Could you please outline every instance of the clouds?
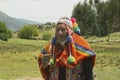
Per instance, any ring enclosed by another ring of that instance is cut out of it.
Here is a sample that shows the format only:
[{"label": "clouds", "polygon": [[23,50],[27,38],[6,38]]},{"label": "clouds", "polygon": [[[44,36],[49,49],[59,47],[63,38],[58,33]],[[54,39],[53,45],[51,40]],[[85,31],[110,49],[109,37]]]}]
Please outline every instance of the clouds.
[{"label": "clouds", "polygon": [[58,18],[64,16],[69,16],[70,18],[73,8],[74,5],[80,1],[78,0],[3,0],[1,1],[0,2],[0,7],[1,11],[2,11],[8,14],[9,16],[17,18],[23,18],[32,20],[42,22],[48,22],[46,21],[51,22],[49,21],[56,22],[54,21],[58,20]]}]

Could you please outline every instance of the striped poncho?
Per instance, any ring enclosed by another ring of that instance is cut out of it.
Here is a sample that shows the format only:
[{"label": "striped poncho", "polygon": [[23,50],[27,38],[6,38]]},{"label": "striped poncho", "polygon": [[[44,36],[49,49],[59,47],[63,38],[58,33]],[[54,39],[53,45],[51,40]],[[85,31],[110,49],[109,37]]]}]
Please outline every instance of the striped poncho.
[{"label": "striped poncho", "polygon": [[[67,44],[63,50],[60,50],[59,46],[60,48],[59,44],[55,44],[53,47],[51,44],[51,42],[50,42],[47,44],[39,55],[38,59],[39,63],[40,70],[43,76],[46,80],[48,80],[48,79],[50,75],[50,69],[47,69],[47,70],[43,67],[41,59],[42,59],[44,54],[50,54],[54,55],[55,61],[55,62],[54,66],[57,67],[62,67],[71,68],[75,68],[78,63],[83,60],[89,57],[92,57],[92,62],[94,67],[95,59],[95,55],[93,51],[91,50],[90,46],[84,38],[74,33],[73,32],[72,36],[74,40],[74,43],[71,43],[70,46],[70,48]],[[74,56],[75,60],[76,61],[72,64],[69,64],[67,60],[70,54],[69,54],[70,52],[71,50],[71,55]]]}]

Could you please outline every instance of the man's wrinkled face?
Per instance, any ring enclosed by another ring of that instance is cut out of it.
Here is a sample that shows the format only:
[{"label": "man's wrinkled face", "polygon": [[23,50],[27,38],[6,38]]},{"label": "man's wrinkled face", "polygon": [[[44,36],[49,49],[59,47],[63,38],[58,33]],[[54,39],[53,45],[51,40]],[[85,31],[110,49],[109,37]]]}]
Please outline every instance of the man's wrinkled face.
[{"label": "man's wrinkled face", "polygon": [[68,26],[62,23],[59,23],[56,27],[56,29],[55,34],[58,42],[62,42],[66,40],[67,36],[68,36],[67,27],[65,26]]}]

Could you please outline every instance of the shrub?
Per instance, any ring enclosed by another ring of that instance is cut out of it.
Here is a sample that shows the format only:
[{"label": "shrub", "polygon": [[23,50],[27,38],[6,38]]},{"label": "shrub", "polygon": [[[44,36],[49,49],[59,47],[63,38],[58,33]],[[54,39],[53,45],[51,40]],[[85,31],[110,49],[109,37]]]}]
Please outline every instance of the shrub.
[{"label": "shrub", "polygon": [[8,41],[8,38],[11,38],[12,34],[13,33],[9,30],[7,28],[5,24],[6,23],[0,22],[0,39],[4,41]]},{"label": "shrub", "polygon": [[23,27],[18,33],[18,37],[22,38],[23,39],[32,39],[34,37],[38,36],[39,32],[39,30],[37,29],[38,28],[32,25],[27,25]]},{"label": "shrub", "polygon": [[8,35],[4,33],[3,33],[1,34],[0,35],[0,39],[4,41],[8,41]]},{"label": "shrub", "polygon": [[52,36],[51,32],[44,32],[42,36],[42,39],[45,40],[50,40]]}]

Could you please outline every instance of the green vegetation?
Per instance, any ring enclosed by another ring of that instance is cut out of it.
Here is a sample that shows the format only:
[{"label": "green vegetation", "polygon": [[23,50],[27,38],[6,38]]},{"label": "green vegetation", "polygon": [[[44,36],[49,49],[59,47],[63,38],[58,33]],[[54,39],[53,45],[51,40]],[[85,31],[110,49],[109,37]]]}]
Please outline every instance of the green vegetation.
[{"label": "green vegetation", "polygon": [[35,77],[41,76],[40,75],[37,63],[37,57],[42,47],[46,42],[44,41],[27,40],[19,39],[15,39],[13,38],[11,39],[7,42],[1,41],[0,39],[0,79],[11,80],[13,80],[15,78],[20,78],[28,76]]},{"label": "green vegetation", "polygon": [[108,35],[109,37],[109,34],[115,32],[119,32],[120,30],[120,1],[118,0],[104,0],[104,3],[103,0],[89,0],[89,3],[88,0],[84,0],[84,2],[82,3],[79,2],[74,8],[72,12],[72,17],[76,18],[77,20],[77,22],[81,30],[82,35],[87,36],[106,36]]},{"label": "green vegetation", "polygon": [[25,54],[25,52],[21,54],[19,53],[14,53],[16,54],[12,53],[7,53],[0,55],[1,59],[0,60],[1,63],[0,64],[1,64],[0,69],[0,78],[7,80],[8,80],[12,79],[11,80],[15,78],[23,78],[25,75],[25,77],[28,76],[35,77],[40,76],[39,72],[38,69],[39,71],[37,64],[37,54],[35,54],[39,52],[34,53],[36,52],[32,53],[33,52],[26,52]]},{"label": "green vegetation", "polygon": [[32,25],[28,25],[24,26],[18,33],[18,36],[23,39],[31,39],[37,36],[38,36],[39,32],[39,31],[36,26]]},{"label": "green vegetation", "polygon": [[39,31],[40,29],[40,33],[38,37],[39,38],[43,40],[47,40],[51,39],[54,35],[53,35],[55,31],[55,28],[43,29],[45,28],[40,28]]},{"label": "green vegetation", "polygon": [[[3,42],[5,41],[0,40],[0,79],[7,80],[13,80],[17,78],[29,77],[33,77],[33,78],[37,77],[41,77],[38,66],[37,61],[37,57],[44,44],[48,43],[46,42],[48,41],[40,40],[28,40],[22,39],[12,38],[7,42]],[[88,42],[90,42],[90,44],[93,50],[96,54],[97,55],[95,69],[94,67],[94,72],[95,72],[97,76],[97,80],[119,80],[120,70],[120,53],[119,55],[120,49],[120,33],[115,33],[110,35],[110,42],[108,42],[106,41],[107,37],[93,37],[87,38]]]},{"label": "green vegetation", "polygon": [[7,29],[7,28],[5,24],[6,23],[4,23],[0,21],[0,39],[4,41],[7,41],[9,37],[10,38],[12,36],[11,31]]},{"label": "green vegetation", "polygon": [[[100,2],[100,0],[89,0],[89,4],[86,2],[82,3],[84,4],[79,3],[75,6],[73,10],[72,17],[76,18],[78,24],[81,30],[81,34],[88,37],[85,38],[87,39],[87,40],[90,44],[93,50],[96,54],[97,55],[96,60],[94,71],[95,72],[97,76],[97,80],[119,80],[120,70],[120,31],[120,5],[120,1],[118,0],[109,0],[105,2]],[[0,72],[0,80],[13,80],[17,78],[30,77],[41,77],[39,70],[37,61],[37,57],[40,51],[47,42],[43,40],[48,40],[53,36],[55,28],[55,24],[48,23],[44,24],[43,25],[38,27],[38,30],[35,26],[31,25],[28,25],[22,28],[19,32],[13,33],[13,35],[11,35],[11,32],[7,29],[5,24],[1,22],[0,23]],[[37,35],[38,40],[25,40],[27,39],[31,39],[36,38]],[[17,36],[18,34],[20,38],[24,38],[25,39],[20,39],[16,38]],[[16,37],[8,40],[9,36],[10,38],[11,36]],[[97,36],[105,36],[103,37],[95,37]],[[95,4],[92,3],[96,2],[95,3]],[[15,30],[17,29],[12,29]],[[115,32],[117,33],[112,33]],[[93,36],[91,37],[88,36]]]},{"label": "green vegetation", "polygon": [[96,54],[97,58],[96,56],[96,62],[95,66],[94,71],[95,72],[97,76],[97,80],[119,80],[120,70],[120,53],[119,55],[120,49],[120,32],[116,33],[114,33],[109,36],[111,36],[110,38],[110,42],[105,41],[107,40],[107,37],[91,37],[88,39],[87,39],[91,46],[93,50]]},{"label": "green vegetation", "polygon": [[120,49],[120,43],[110,42],[100,42],[98,43],[91,43],[92,49],[93,47],[94,53],[95,51],[97,55],[95,68],[94,71],[96,73],[98,80],[117,80],[119,79],[120,71],[120,53],[119,55]]},{"label": "green vegetation", "polygon": [[42,36],[42,40],[50,40],[52,36],[51,32],[44,32]]}]

